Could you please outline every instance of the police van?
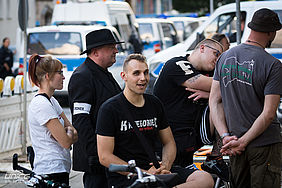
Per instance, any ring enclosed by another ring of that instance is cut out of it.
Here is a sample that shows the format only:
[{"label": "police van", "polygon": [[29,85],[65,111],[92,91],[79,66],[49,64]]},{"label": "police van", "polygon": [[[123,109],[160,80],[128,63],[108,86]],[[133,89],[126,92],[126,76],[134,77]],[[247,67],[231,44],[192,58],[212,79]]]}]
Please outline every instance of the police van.
[{"label": "police van", "polygon": [[[192,35],[183,42],[176,45],[167,49],[162,51],[148,59],[148,63],[150,71],[150,78],[151,76],[150,84],[147,91],[151,92],[155,79],[157,78],[160,72],[162,67],[166,61],[173,57],[180,56],[185,56],[189,51],[193,50],[197,43],[205,38],[209,37],[215,33],[224,33],[230,38],[231,46],[232,47],[236,45],[236,25],[236,3],[225,5],[218,8],[199,28],[194,31]],[[240,2],[241,18],[241,43],[245,42],[247,38],[250,33],[250,29],[246,26],[251,20],[251,19],[255,11],[261,8],[268,8],[276,12],[279,17],[281,23],[282,21],[282,1],[250,1],[246,2]],[[272,44],[270,48],[266,48],[266,51],[278,59],[282,60],[282,29],[277,32],[276,37]]]},{"label": "police van", "polygon": [[[64,85],[62,90],[55,91],[54,95],[66,97],[68,94],[67,90],[68,86],[68,83],[73,71],[81,64],[83,63],[86,58],[86,54],[80,56],[80,53],[86,50],[86,39],[85,41],[86,34],[92,31],[105,28],[110,29],[113,33],[117,40],[122,41],[121,37],[115,28],[111,26],[91,25],[92,26],[72,25],[62,25],[58,26],[46,26],[31,28],[27,28],[27,60],[32,54],[36,53],[40,55],[50,55],[55,58],[59,59],[63,65],[63,71],[65,78]],[[117,45],[119,52],[116,56],[116,63],[108,69],[113,75],[122,88],[123,82],[120,76],[120,72],[122,71],[122,65],[127,53],[125,49],[124,43]],[[21,67],[23,67],[24,47],[23,40],[23,36],[20,35],[17,39],[17,51],[19,54],[19,62]]]},{"label": "police van", "polygon": [[115,27],[118,32],[125,43],[128,49],[133,48],[133,45],[129,41],[131,35],[138,36],[137,30],[135,26],[136,24],[135,15],[130,6],[127,2],[118,1],[114,1],[98,0],[91,2],[80,0],[82,1],[77,2],[67,1],[67,3],[56,4],[53,11],[51,23],[53,25],[67,25],[71,24],[82,25],[89,25],[98,24],[104,26],[111,26]]},{"label": "police van", "polygon": [[174,26],[173,22],[166,19],[158,18],[136,18],[139,28],[139,33],[144,46],[143,54],[148,58],[164,49],[168,48],[178,43],[179,41],[177,34],[176,28]]},{"label": "police van", "polygon": [[181,42],[183,41],[191,35],[193,31],[195,31],[204,20],[201,19],[203,18],[189,17],[179,17],[175,16],[177,17],[168,17],[167,19],[173,22],[174,25],[177,31],[178,37],[179,37],[179,41]]}]

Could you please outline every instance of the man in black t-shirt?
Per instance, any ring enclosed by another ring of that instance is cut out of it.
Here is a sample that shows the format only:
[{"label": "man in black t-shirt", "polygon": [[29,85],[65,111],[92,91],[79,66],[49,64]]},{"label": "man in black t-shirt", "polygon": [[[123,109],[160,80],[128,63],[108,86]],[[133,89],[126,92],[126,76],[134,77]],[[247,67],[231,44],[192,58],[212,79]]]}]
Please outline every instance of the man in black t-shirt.
[{"label": "man in black t-shirt", "polygon": [[[123,71],[121,74],[122,78],[125,82],[125,88],[123,92],[107,100],[101,107],[98,114],[96,131],[97,135],[97,143],[99,159],[101,164],[108,168],[110,164],[126,164],[130,160],[135,160],[138,167],[151,174],[166,174],[171,172],[179,172],[182,184],[179,186],[194,187],[213,187],[213,179],[209,174],[203,171],[195,171],[194,169],[171,167],[176,155],[176,148],[172,133],[167,121],[162,104],[156,97],[144,93],[149,80],[149,72],[145,57],[140,54],[130,54],[124,62]],[[129,115],[135,121],[136,125],[154,151],[159,138],[162,144],[162,160],[158,169],[151,165],[151,161],[146,151],[131,125]],[[132,183],[125,177],[130,173],[121,172],[119,173],[107,172],[109,187],[126,187]],[[128,114],[123,108],[127,108],[132,114]]]},{"label": "man in black t-shirt", "polygon": [[177,147],[177,154],[175,164],[185,167],[193,163],[193,153],[198,149],[205,144],[211,144],[214,131],[214,127],[209,116],[208,99],[212,81],[212,76],[216,61],[223,49],[220,43],[212,39],[205,39],[199,43],[191,54],[184,57],[176,57],[169,60],[164,66],[154,87],[154,93],[164,104],[165,111],[175,139]]}]

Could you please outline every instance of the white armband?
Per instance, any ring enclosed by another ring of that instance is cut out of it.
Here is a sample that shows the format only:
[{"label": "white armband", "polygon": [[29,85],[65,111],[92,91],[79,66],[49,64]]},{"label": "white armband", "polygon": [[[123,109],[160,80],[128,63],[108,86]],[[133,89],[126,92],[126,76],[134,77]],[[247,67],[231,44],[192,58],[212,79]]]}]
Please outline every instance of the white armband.
[{"label": "white armband", "polygon": [[80,114],[89,114],[91,107],[91,105],[87,103],[76,103],[78,102],[74,103],[73,111],[73,115]]}]

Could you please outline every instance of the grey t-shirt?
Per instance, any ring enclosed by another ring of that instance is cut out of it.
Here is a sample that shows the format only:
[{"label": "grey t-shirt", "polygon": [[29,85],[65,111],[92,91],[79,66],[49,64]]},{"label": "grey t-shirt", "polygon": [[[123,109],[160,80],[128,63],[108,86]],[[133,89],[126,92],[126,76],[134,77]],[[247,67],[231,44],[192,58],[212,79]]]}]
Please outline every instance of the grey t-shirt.
[{"label": "grey t-shirt", "polygon": [[[220,81],[220,86],[226,120],[229,131],[238,137],[240,137],[249,130],[253,123],[262,112],[264,105],[264,99],[265,95],[274,94],[282,95],[282,63],[277,59],[272,56],[260,47],[246,44],[242,44],[237,46],[222,54],[216,65],[214,80]],[[267,129],[267,130],[249,144],[251,146],[262,146],[279,142],[281,141],[280,134],[280,125],[276,118]]]}]

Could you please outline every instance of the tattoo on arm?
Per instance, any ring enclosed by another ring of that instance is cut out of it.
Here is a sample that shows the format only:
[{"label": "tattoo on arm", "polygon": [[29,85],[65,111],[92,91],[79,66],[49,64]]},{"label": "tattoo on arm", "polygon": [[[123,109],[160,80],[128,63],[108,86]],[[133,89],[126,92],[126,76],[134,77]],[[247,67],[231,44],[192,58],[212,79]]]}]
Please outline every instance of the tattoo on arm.
[{"label": "tattoo on arm", "polygon": [[193,83],[202,75],[199,74],[197,75],[196,75],[193,77],[187,80],[189,83]]}]

